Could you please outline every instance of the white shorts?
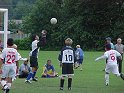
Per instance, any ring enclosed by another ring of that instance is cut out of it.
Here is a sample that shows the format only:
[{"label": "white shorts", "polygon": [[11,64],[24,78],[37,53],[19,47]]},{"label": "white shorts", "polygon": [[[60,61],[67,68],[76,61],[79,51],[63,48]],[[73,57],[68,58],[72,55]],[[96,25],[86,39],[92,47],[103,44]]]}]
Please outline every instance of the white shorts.
[{"label": "white shorts", "polygon": [[108,74],[109,73],[112,72],[114,74],[119,75],[118,66],[117,64],[107,64],[105,70]]},{"label": "white shorts", "polygon": [[1,77],[4,78],[9,77],[14,78],[16,74],[15,70],[15,66],[11,65],[3,65],[2,68],[2,73]]}]

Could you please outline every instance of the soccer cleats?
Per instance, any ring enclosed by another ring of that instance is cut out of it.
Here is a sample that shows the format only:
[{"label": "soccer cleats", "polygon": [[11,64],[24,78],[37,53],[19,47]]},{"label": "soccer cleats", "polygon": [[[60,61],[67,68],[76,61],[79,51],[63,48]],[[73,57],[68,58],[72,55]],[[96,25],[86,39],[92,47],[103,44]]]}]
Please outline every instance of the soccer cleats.
[{"label": "soccer cleats", "polygon": [[3,93],[9,93],[9,89],[5,89],[4,88]]},{"label": "soccer cleats", "polygon": [[25,83],[27,83],[31,84],[32,82],[29,80],[25,80]]},{"label": "soccer cleats", "polygon": [[63,90],[63,87],[60,87],[60,90]]},{"label": "soccer cleats", "polygon": [[39,81],[35,78],[34,78],[31,80],[36,82]]}]

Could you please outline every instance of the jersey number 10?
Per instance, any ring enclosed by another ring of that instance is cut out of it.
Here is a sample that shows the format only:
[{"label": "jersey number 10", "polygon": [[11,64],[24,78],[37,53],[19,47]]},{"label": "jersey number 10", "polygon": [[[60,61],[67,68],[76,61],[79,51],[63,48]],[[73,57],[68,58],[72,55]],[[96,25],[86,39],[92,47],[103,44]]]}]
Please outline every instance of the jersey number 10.
[{"label": "jersey number 10", "polygon": [[65,61],[72,61],[72,55],[65,55],[66,59]]}]

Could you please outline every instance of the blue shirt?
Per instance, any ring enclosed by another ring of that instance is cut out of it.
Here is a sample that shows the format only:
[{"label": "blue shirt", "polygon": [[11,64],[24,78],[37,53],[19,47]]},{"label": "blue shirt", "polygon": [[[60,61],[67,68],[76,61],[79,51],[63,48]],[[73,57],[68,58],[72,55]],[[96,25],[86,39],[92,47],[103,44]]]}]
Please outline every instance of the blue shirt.
[{"label": "blue shirt", "polygon": [[47,72],[47,74],[50,74],[54,72],[55,70],[53,65],[49,65],[45,64],[44,68],[45,66],[44,73]]},{"label": "blue shirt", "polygon": [[111,44],[111,49],[114,49],[115,48],[113,43],[109,43]]},{"label": "blue shirt", "polygon": [[76,58],[77,59],[83,59],[84,55],[84,53],[82,49],[81,48],[77,48],[76,52],[75,50]]}]

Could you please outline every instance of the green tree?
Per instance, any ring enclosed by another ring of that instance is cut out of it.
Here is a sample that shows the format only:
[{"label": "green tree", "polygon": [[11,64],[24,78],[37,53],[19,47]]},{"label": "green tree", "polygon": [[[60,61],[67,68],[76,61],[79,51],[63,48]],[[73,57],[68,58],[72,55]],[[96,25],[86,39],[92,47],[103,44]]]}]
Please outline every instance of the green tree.
[{"label": "green tree", "polygon": [[[124,40],[123,30],[124,20],[123,15],[124,17],[124,1],[120,0],[58,0],[60,1],[54,0],[38,0],[35,5],[35,6],[29,15],[24,18],[24,20],[23,29],[28,32],[40,34],[43,29],[47,30],[48,32],[47,41],[48,39],[48,47],[61,47],[65,38],[70,37],[74,40],[74,46],[77,44],[81,44],[81,47],[82,45],[84,49],[103,49],[103,46],[105,42],[105,38],[109,36],[113,38],[114,40],[118,37],[121,36]],[[55,25],[51,25],[49,21],[52,17],[56,17],[58,19],[58,23]]]}]

